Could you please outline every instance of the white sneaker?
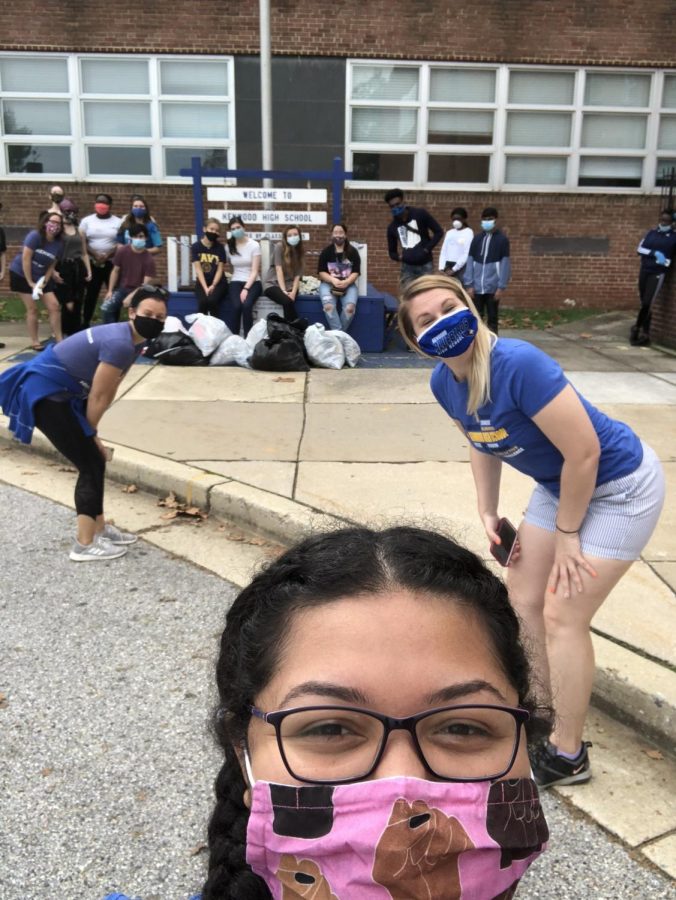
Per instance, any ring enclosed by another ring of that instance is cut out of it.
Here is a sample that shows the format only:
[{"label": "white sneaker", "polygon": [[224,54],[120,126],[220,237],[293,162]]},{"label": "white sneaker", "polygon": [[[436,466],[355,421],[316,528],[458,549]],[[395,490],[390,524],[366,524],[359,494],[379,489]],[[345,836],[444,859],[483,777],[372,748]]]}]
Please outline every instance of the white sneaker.
[{"label": "white sneaker", "polygon": [[101,536],[97,536],[91,544],[87,545],[82,545],[76,540],[68,557],[73,561],[104,561],[120,557],[128,553],[125,547],[115,545]]},{"label": "white sneaker", "polygon": [[103,531],[100,536],[111,543],[117,545],[129,545],[137,542],[138,538],[135,534],[124,532],[113,525],[108,523],[105,526]]}]

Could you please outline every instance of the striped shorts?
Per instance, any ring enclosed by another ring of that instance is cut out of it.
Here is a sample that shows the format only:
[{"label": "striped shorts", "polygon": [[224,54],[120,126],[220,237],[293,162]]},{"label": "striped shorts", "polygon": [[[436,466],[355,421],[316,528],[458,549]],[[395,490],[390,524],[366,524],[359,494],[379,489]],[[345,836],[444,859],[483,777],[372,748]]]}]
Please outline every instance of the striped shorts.
[{"label": "striped shorts", "polygon": [[[630,474],[598,486],[594,491],[580,531],[580,542],[583,553],[596,557],[628,561],[637,560],[651,536],[661,513],[665,494],[665,482],[662,466],[652,448],[642,442],[643,458],[637,469]],[[526,522],[551,532],[556,530],[556,519],[559,500],[539,483],[533,492],[524,516]]]}]

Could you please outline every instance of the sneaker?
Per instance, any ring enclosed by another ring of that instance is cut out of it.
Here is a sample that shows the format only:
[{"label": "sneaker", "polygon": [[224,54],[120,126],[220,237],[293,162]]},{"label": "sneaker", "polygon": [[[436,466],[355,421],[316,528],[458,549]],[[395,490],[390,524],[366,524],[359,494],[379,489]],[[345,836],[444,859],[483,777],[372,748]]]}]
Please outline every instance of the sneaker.
[{"label": "sneaker", "polygon": [[105,526],[101,536],[106,540],[115,545],[128,545],[137,542],[138,538],[135,534],[124,532],[113,525],[108,523]]},{"label": "sneaker", "polygon": [[103,561],[117,558],[127,554],[126,548],[112,544],[111,542],[98,535],[90,545],[82,545],[76,540],[68,557],[73,561]]},{"label": "sneaker", "polygon": [[545,788],[557,785],[566,785],[582,783],[590,780],[591,775],[590,763],[587,748],[592,746],[591,742],[583,742],[580,752],[576,758],[572,760],[558,755],[555,748],[547,742],[529,749],[529,754],[534,778],[538,786]]}]

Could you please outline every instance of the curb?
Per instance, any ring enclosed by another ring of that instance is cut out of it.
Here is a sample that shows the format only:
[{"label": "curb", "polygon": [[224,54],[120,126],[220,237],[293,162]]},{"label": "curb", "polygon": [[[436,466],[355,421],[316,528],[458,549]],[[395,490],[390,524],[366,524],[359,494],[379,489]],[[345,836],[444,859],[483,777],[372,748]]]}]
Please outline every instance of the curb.
[{"label": "curb", "polygon": [[[157,495],[165,495],[171,491],[181,500],[193,504],[246,530],[253,531],[285,547],[314,532],[356,523],[259,488],[187,464],[165,459],[121,445],[105,442],[116,451],[106,470],[107,478],[118,483],[135,484],[142,490]],[[592,699],[596,706],[670,752],[676,744],[676,672],[627,649],[596,633],[592,635],[596,658],[596,670]],[[42,434],[35,431],[31,447],[18,443],[4,427],[0,427],[0,444],[54,458],[62,458]],[[0,416],[0,421],[5,426],[7,420]]]}]

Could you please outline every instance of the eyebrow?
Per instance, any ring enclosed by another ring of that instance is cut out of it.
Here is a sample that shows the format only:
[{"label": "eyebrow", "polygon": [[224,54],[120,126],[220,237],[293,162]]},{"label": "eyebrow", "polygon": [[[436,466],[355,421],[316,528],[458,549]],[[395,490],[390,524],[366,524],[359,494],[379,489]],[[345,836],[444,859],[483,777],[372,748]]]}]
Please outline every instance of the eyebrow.
[{"label": "eyebrow", "polygon": [[427,696],[426,701],[432,706],[450,702],[481,692],[487,692],[491,694],[502,703],[507,703],[507,698],[493,685],[483,680],[475,680],[473,681],[457,683],[446,687]]},{"label": "eyebrow", "polygon": [[308,681],[300,684],[290,690],[282,700],[279,706],[280,709],[286,708],[291,701],[301,696],[313,694],[360,705],[367,705],[368,701],[365,694],[358,689],[334,684],[328,682]]}]

